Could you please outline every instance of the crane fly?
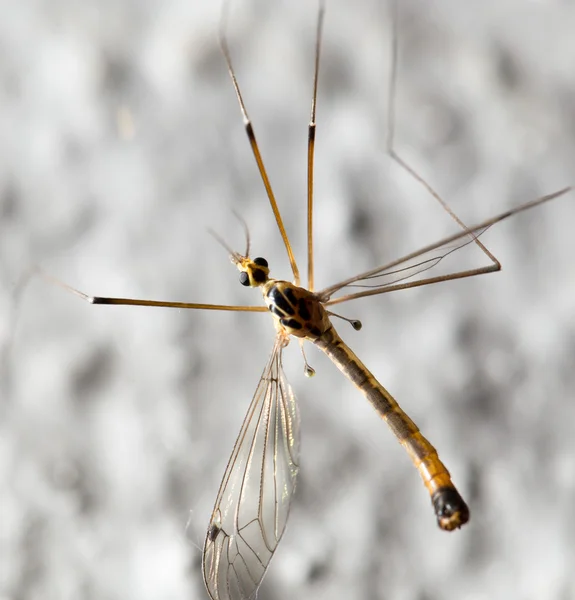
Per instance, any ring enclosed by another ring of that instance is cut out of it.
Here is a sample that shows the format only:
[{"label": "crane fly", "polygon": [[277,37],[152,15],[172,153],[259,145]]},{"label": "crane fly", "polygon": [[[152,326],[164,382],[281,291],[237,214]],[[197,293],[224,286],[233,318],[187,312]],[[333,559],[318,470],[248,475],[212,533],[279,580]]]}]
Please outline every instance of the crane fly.
[{"label": "crane fly", "polygon": [[[213,600],[254,598],[283,534],[295,490],[299,464],[299,417],[296,399],[282,369],[282,352],[292,337],[312,343],[327,355],[344,375],[358,388],[388,425],[415,465],[429,494],[439,527],[447,532],[459,528],[469,520],[469,510],[433,446],[390,394],[339,336],[330,317],[342,317],[358,330],[362,323],[332,313],[330,307],[360,298],[498,271],[502,265],[478,238],[491,226],[519,213],[543,204],[565,194],[573,188],[568,187],[506,211],[474,226],[465,226],[439,195],[394,149],[394,124],[397,52],[397,2],[393,10],[392,64],[389,97],[387,151],[393,160],[427,190],[459,226],[460,230],[451,236],[386,264],[351,277],[321,290],[314,290],[313,203],[313,185],[317,98],[321,43],[325,11],[324,1],[320,1],[317,19],[311,113],[308,130],[307,179],[307,288],[302,287],[300,272],[264,164],[233,66],[226,36],[227,6],[222,12],[219,41],[241,112],[250,145],[290,262],[293,281],[272,278],[267,260],[261,257],[251,258],[249,236],[244,254],[234,251],[221,241],[239,272],[241,285],[260,289],[264,304],[250,306],[160,301],[126,298],[90,296],[57,280],[49,279],[92,304],[125,305],[271,313],[277,332],[270,358],[263,371],[234,447],[219,489],[204,543],[202,570],[207,591]],[[435,276],[422,275],[456,250],[471,244],[476,245],[490,261],[486,266]],[[305,361],[306,375],[313,375],[313,370]]]}]

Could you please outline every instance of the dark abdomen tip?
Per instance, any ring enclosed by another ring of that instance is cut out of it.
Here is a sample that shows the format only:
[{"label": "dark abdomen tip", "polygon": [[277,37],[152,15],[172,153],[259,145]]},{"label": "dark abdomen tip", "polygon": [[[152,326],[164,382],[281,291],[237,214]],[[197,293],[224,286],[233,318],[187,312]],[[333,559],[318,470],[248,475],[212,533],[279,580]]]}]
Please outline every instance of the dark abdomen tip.
[{"label": "dark abdomen tip", "polygon": [[469,508],[457,490],[451,487],[444,487],[437,490],[432,497],[432,501],[437,518],[438,524],[441,529],[448,531],[459,528],[469,521]]}]

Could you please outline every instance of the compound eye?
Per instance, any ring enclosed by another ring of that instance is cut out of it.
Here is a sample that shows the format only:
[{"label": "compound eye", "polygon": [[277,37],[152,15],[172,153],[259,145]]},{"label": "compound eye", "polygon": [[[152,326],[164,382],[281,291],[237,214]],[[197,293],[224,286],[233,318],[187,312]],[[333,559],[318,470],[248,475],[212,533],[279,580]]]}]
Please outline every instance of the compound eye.
[{"label": "compound eye", "polygon": [[261,257],[256,257],[258,258],[253,259],[253,261],[256,265],[268,268],[268,263],[266,259]]},{"label": "compound eye", "polygon": [[250,281],[249,276],[247,272],[240,272],[239,276],[239,280],[242,285],[246,287],[250,285]]}]

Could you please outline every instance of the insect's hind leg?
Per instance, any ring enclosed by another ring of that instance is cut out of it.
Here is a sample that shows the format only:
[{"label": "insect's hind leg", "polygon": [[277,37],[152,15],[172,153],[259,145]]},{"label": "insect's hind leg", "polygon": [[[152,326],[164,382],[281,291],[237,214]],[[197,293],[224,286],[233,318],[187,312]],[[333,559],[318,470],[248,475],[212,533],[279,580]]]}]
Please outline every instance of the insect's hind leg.
[{"label": "insect's hind leg", "polygon": [[392,0],[391,6],[392,16],[392,40],[390,76],[387,113],[386,118],[387,133],[386,142],[386,150],[390,157],[429,193],[461,228],[469,233],[469,236],[474,242],[489,259],[491,263],[484,272],[500,271],[501,267],[500,262],[470,230],[449,206],[441,196],[416,170],[411,164],[398,154],[395,148],[395,108],[397,84],[397,69],[399,50],[398,32],[399,12],[399,0]]}]

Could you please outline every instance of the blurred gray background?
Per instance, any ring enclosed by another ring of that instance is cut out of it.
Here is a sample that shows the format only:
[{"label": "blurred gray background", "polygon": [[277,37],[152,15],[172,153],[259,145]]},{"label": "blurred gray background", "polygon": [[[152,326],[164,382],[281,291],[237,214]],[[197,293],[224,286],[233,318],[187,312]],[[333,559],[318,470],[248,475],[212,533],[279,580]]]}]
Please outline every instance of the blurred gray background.
[{"label": "blurred gray background", "polygon": [[[223,249],[206,232],[211,226],[232,246],[243,251],[243,233],[231,210],[239,212],[250,225],[254,255],[267,256],[275,276],[290,278],[288,264],[243,129],[240,114],[217,42],[219,2],[189,0],[41,1],[2,2],[0,32],[0,599],[205,599],[200,573],[200,550],[220,478],[274,339],[269,316],[89,305],[40,279],[18,289],[19,278],[34,264],[87,293],[182,301],[249,304],[259,302],[258,292],[241,287]],[[462,531],[439,532],[425,490],[405,454],[357,390],[312,346],[306,353],[318,376],[306,380],[296,343],[286,350],[286,372],[299,398],[302,417],[301,471],[290,523],[258,596],[259,600],[305,599],[575,599],[575,309],[575,193],[495,227],[482,238],[504,265],[502,273],[356,301],[340,311],[365,323],[359,334],[340,322],[343,336],[435,444],[472,509],[472,520]],[[565,0],[408,1],[401,9],[397,147],[470,224],[575,182],[575,3]],[[389,4],[328,0],[318,102],[316,194],[318,288],[391,259],[455,231],[454,222],[385,156],[390,40]],[[305,170],[316,14],[315,2],[234,1],[229,20],[229,41],[239,80],[300,266],[305,271]],[[448,269],[483,260],[475,248],[468,257],[453,255]]]}]

